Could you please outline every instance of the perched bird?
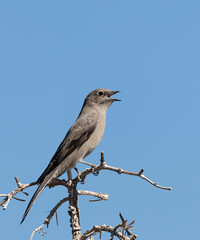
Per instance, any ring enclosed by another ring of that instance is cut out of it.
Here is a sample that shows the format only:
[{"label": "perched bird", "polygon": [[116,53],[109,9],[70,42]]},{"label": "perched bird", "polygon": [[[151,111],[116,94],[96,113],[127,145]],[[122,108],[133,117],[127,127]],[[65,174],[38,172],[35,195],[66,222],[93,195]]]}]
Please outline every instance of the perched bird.
[{"label": "perched bird", "polygon": [[83,105],[79,115],[75,122],[69,130],[53,156],[49,164],[37,181],[38,187],[28,205],[21,222],[22,223],[30,210],[33,204],[43,189],[54,179],[59,177],[67,171],[69,178],[71,175],[71,169],[75,167],[78,162],[79,162],[87,156],[94,150],[101,140],[104,134],[105,127],[106,113],[108,109],[114,101],[119,101],[121,100],[109,98],[120,91],[112,91],[108,89],[96,89],[90,93],[86,98]]}]

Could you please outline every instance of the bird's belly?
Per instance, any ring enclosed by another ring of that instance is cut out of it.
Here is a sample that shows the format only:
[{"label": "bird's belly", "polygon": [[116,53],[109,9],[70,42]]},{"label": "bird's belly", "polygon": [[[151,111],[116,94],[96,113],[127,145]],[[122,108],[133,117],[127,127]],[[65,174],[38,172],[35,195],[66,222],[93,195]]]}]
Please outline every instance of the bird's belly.
[{"label": "bird's belly", "polygon": [[68,157],[64,159],[62,163],[57,167],[57,171],[55,172],[55,176],[58,178],[59,177],[64,173],[67,171],[69,171],[76,166],[77,162],[81,161],[83,157],[82,157],[80,153],[77,149],[72,153],[68,156]]},{"label": "bird's belly", "polygon": [[105,124],[99,124],[95,130],[95,131],[91,136],[88,142],[87,140],[80,149],[80,150],[83,149],[83,158],[84,158],[90,154],[97,146],[101,140],[104,134]]}]

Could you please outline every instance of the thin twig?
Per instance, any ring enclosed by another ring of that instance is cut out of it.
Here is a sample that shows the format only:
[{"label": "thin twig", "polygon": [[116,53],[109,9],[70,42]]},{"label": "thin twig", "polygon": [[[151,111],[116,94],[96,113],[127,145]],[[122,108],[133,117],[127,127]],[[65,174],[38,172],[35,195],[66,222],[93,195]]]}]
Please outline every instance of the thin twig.
[{"label": "thin twig", "polygon": [[32,240],[33,237],[36,232],[39,232],[41,235],[41,231],[44,235],[45,231],[44,233],[43,228],[46,224],[47,225],[47,229],[53,216],[56,212],[59,207],[64,203],[67,201],[69,201],[69,198],[67,197],[63,199],[58,202],[50,212],[46,219],[44,221],[42,225],[34,230],[31,235],[30,240]]},{"label": "thin twig", "polygon": [[26,195],[28,194],[24,192],[23,191],[23,190],[29,187],[37,184],[38,183],[34,182],[28,184],[24,184],[20,183],[18,179],[16,178],[18,177],[15,177],[15,181],[16,181],[18,187],[14,190],[8,194],[0,194],[0,197],[6,197],[0,202],[0,206],[2,206],[5,211],[11,199],[14,198],[14,199],[20,201],[24,201],[21,199],[17,199],[19,198],[14,197],[17,193],[21,192],[25,194]]}]

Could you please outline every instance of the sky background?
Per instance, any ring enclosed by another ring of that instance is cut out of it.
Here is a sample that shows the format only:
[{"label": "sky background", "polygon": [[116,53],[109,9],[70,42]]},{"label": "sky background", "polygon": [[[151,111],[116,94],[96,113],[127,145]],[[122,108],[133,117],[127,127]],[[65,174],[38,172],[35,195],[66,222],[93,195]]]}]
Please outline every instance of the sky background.
[{"label": "sky background", "polygon": [[[104,151],[107,164],[132,171],[138,171],[144,167],[144,174],[161,185],[173,187],[172,192],[156,188],[140,178],[103,171],[97,176],[89,176],[84,185],[79,185],[78,189],[109,193],[109,200],[93,203],[87,201],[93,197],[80,196],[80,209],[82,232],[96,225],[105,224],[114,226],[120,223],[119,212],[129,221],[136,220],[134,233],[138,235],[138,240],[179,240],[187,238],[197,239],[199,235],[200,195],[199,181],[200,153],[200,114],[199,110],[200,98],[200,28],[200,4],[199,0],[155,1],[134,0],[120,1],[116,0],[104,1],[51,1],[25,1],[0,1],[0,107],[1,111],[0,124],[0,193],[8,193],[16,187],[14,176],[17,176],[22,183],[28,183],[36,180],[46,167],[67,131],[78,115],[85,97],[94,88],[107,88],[121,91],[117,96],[123,101],[114,103],[108,111],[105,135],[102,141],[92,154],[86,158],[88,162],[99,164],[100,152]],[[45,189],[37,200],[24,223],[20,225],[21,218],[36,187],[28,188],[29,196],[17,195],[27,200],[27,202],[11,201],[6,211],[0,210],[1,240],[28,240],[33,230],[41,225],[51,209],[58,201],[66,196],[66,189],[60,186],[50,190]],[[47,233],[44,238],[36,233],[33,239],[41,240],[71,239],[71,230],[69,226],[68,205],[64,204],[58,211],[59,226],[52,220],[48,229],[44,228]],[[103,234],[102,239],[107,240],[109,235]],[[80,170],[85,169],[80,165],[76,165]]]}]

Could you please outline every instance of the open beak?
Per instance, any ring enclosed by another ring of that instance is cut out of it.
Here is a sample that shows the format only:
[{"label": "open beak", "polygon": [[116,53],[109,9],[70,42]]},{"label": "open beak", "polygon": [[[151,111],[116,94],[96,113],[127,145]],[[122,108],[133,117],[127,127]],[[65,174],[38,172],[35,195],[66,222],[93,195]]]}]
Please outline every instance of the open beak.
[{"label": "open beak", "polygon": [[[121,91],[112,91],[109,95],[109,97],[119,92]],[[122,100],[116,99],[111,98],[113,102],[116,101],[120,101]]]}]

